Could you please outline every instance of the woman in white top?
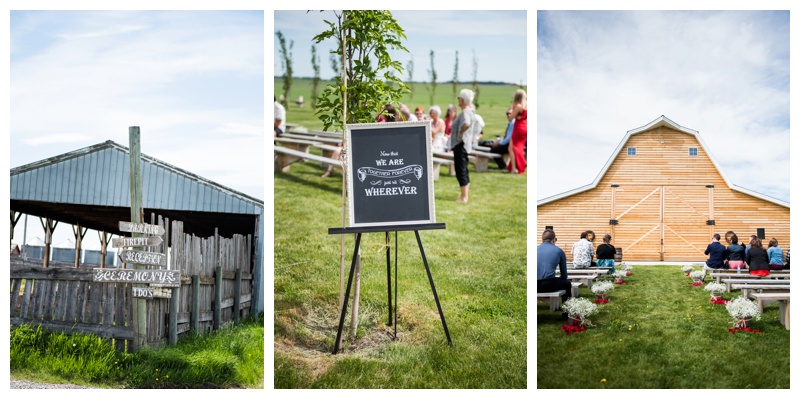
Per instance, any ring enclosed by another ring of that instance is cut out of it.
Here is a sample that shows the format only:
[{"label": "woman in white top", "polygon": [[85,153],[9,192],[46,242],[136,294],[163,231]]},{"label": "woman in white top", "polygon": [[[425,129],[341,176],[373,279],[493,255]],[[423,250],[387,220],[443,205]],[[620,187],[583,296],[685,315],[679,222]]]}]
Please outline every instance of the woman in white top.
[{"label": "woman in white top", "polygon": [[441,112],[439,105],[435,105],[430,108],[429,113],[431,120],[432,151],[437,152],[444,152],[447,139],[445,135],[445,122],[440,118]]}]

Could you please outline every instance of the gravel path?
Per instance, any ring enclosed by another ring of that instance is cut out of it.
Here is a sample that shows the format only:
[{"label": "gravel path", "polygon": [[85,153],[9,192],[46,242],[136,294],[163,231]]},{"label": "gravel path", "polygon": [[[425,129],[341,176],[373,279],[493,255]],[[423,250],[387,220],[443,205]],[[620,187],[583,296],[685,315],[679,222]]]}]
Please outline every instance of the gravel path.
[{"label": "gravel path", "polygon": [[95,389],[95,388],[69,384],[55,384],[35,382],[28,381],[22,380],[11,380],[10,385],[10,389]]}]

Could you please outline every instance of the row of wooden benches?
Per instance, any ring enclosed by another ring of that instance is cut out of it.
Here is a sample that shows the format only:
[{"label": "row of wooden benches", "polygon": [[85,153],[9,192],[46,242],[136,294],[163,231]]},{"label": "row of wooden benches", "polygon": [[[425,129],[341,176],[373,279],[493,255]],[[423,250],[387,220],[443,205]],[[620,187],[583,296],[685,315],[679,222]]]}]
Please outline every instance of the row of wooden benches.
[{"label": "row of wooden benches", "polygon": [[[756,278],[747,274],[738,274],[734,271],[719,271],[710,273],[711,277],[722,283],[726,284],[728,293],[732,290],[741,290],[744,297],[753,298],[763,313],[763,307],[773,302],[779,302],[780,323],[789,329],[789,319],[790,295],[789,271],[773,271],[770,277]],[[590,288],[593,281],[602,276],[607,275],[607,268],[591,268],[589,269],[568,269],[568,278],[572,283],[572,296],[577,297],[579,287],[585,284]],[[564,290],[547,293],[537,293],[537,299],[549,304],[550,311],[557,311],[561,305],[561,296],[565,294]]]},{"label": "row of wooden benches", "polygon": [[[334,151],[338,151],[341,140],[341,133],[333,133],[317,131],[292,130],[273,140],[281,146],[275,146],[275,167],[278,172],[288,172],[292,163],[307,160],[319,162],[325,167],[332,164],[337,168],[341,168],[340,164],[336,159],[334,164],[330,162]],[[433,171],[434,180],[438,180],[441,165],[448,167],[450,176],[455,176],[453,154],[449,152],[433,152]],[[475,172],[479,173],[488,171],[490,161],[503,155],[480,151],[473,151],[468,159],[475,165]],[[312,146],[322,151],[322,158],[329,158],[324,160],[309,151]],[[487,150],[488,148],[480,147]]]}]

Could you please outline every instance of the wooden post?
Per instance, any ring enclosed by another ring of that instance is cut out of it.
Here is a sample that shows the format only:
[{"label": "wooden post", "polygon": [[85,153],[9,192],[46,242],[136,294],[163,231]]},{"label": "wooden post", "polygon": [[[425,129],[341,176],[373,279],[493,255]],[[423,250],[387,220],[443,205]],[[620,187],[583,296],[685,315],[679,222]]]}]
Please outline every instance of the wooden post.
[{"label": "wooden post", "polygon": [[214,298],[213,321],[213,327],[214,331],[219,330],[221,323],[221,315],[222,291],[222,267],[218,265],[215,269],[215,284],[214,289],[215,293]]},{"label": "wooden post", "polygon": [[240,310],[241,304],[240,300],[241,294],[241,289],[242,275],[241,268],[237,268],[235,272],[234,300],[234,312],[233,319],[235,324],[238,325],[240,320]]},{"label": "wooden post", "polygon": [[200,335],[199,322],[199,313],[200,291],[200,277],[197,275],[193,275],[191,278],[192,284],[191,303],[190,326],[191,330],[195,333]]},{"label": "wooden post", "polygon": [[101,245],[101,255],[100,268],[105,268],[105,261],[107,254],[107,248],[111,237],[108,233],[104,231],[102,232],[98,231],[98,237],[100,241]]},{"label": "wooden post", "polygon": [[58,222],[46,217],[46,221],[39,218],[45,232],[45,244],[43,264],[43,268],[49,268],[49,263],[50,251],[52,240],[52,235],[54,230],[58,223]]},{"label": "wooden post", "polygon": [[[142,178],[141,167],[140,130],[139,126],[130,126],[129,131],[130,155],[130,187],[131,223],[141,223],[143,218]],[[133,298],[132,303],[132,324],[134,335],[132,342],[132,346],[133,352],[137,352],[142,348],[147,347],[147,322],[146,299],[142,298]],[[143,265],[134,264],[133,269],[143,269]],[[132,233],[132,237],[140,237],[144,234],[138,233]],[[138,283],[135,287],[140,288],[144,286]]]},{"label": "wooden post", "polygon": [[88,229],[86,228],[81,229],[79,222],[73,228],[75,239],[75,248],[76,252],[75,261],[75,268],[78,268],[80,263],[80,256],[82,245],[82,240],[86,233]]}]

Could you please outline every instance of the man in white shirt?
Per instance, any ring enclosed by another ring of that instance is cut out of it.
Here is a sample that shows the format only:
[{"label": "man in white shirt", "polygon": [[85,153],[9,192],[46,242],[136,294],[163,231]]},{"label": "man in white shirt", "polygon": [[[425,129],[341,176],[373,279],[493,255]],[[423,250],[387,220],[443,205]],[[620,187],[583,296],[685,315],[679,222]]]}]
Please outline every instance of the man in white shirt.
[{"label": "man in white shirt", "polygon": [[574,244],[572,248],[573,260],[573,266],[578,269],[587,268],[591,265],[592,259],[594,255],[594,248],[592,243],[587,238],[587,232],[582,232],[580,236],[580,240]]}]

